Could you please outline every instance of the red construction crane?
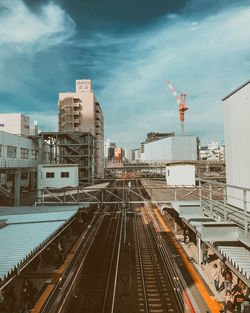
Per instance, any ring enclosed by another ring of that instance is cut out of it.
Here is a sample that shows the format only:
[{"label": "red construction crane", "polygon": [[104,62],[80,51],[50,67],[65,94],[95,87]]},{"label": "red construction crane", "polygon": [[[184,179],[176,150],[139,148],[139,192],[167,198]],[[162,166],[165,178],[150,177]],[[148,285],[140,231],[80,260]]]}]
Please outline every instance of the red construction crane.
[{"label": "red construction crane", "polygon": [[186,102],[186,94],[181,94],[181,99],[175,91],[173,87],[170,82],[171,81],[167,81],[167,83],[174,96],[176,99],[179,106],[180,121],[181,131],[181,136],[184,136],[184,112],[189,109],[188,108],[185,104]]}]

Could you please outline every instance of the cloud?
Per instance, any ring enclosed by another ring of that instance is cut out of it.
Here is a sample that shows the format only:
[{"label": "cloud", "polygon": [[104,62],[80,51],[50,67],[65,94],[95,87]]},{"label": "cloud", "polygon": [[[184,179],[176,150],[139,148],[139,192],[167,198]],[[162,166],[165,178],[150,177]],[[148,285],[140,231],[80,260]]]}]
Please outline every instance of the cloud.
[{"label": "cloud", "polygon": [[38,12],[32,12],[30,8],[21,0],[2,0],[0,4],[0,46],[5,45],[5,47],[10,45],[14,48],[16,52],[24,52],[28,47],[32,48],[33,52],[36,51],[46,49],[51,46],[56,45],[69,38],[75,33],[75,24],[71,17],[62,9],[58,6],[52,3],[48,3],[40,6]]},{"label": "cloud", "polygon": [[[148,131],[172,131],[179,132],[178,108],[177,103],[166,84],[166,80],[170,80],[179,94],[183,92],[187,93],[187,104],[190,110],[186,112],[185,129],[187,134],[199,135],[204,143],[208,140],[223,140],[223,117],[221,99],[229,92],[249,79],[249,63],[250,49],[249,32],[250,6],[235,6],[223,7],[217,12],[208,12],[207,16],[186,15],[184,11],[179,15],[162,18],[149,29],[141,33],[137,33],[126,38],[127,48],[123,47],[119,54],[114,53],[111,60],[115,66],[107,69],[109,75],[104,79],[102,75],[102,89],[97,96],[104,109],[106,137],[111,138],[116,128],[116,138],[124,138],[124,134],[132,129],[133,138],[145,138]],[[170,115],[162,114],[166,110]],[[119,65],[115,64],[119,57]],[[110,59],[110,50],[108,55]]]},{"label": "cloud", "polygon": [[[56,85],[56,81],[63,82],[64,78],[60,71],[55,70],[59,68],[67,77],[68,73],[68,69],[62,61],[60,55],[55,56],[57,47],[59,47],[68,41],[76,32],[76,27],[75,23],[68,13],[56,4],[49,2],[36,6],[34,10],[27,6],[23,0],[0,0],[0,90],[1,94],[0,107],[0,112],[26,112],[31,109],[40,110],[48,109],[48,104],[55,100],[48,99],[48,95],[53,91],[51,87]],[[56,108],[56,99],[55,101],[55,110]]]}]

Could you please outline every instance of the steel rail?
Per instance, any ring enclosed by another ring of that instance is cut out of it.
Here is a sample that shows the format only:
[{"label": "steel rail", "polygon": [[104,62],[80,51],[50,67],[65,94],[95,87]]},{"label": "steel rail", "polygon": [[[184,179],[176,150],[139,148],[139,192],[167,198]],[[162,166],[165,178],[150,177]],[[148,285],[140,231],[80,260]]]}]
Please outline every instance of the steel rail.
[{"label": "steel rail", "polygon": [[[61,276],[66,278],[64,280],[60,279],[56,284],[52,291],[46,300],[40,312],[42,313],[53,312],[62,312],[64,306],[71,292],[78,275],[88,254],[89,251],[95,236],[97,233],[103,221],[104,215],[98,215],[100,216],[94,215],[90,223],[92,226],[86,235],[82,240],[78,247],[72,260],[68,263]],[[101,206],[98,210],[99,213],[103,210]],[[107,211],[107,207],[104,206],[104,211]],[[56,298],[59,301],[55,301]]]},{"label": "steel rail", "polygon": [[[121,216],[120,236],[119,239],[117,260],[116,263],[115,277],[113,289],[112,303],[111,312],[112,313],[114,312],[115,300],[116,293],[116,289],[118,273],[119,263],[120,255],[121,243],[122,239],[123,223],[123,219]],[[113,254],[112,256],[112,261],[113,259]],[[104,311],[102,312],[104,313]],[[111,267],[110,268],[111,270]]]},{"label": "steel rail", "polygon": [[140,269],[140,271],[142,282],[143,292],[145,307],[145,312],[147,313],[149,312],[148,303],[146,288],[145,280],[144,276],[143,265],[141,253],[139,237],[138,231],[138,227],[136,219],[137,218],[135,214],[134,217],[134,230],[136,241],[135,239],[138,253]]},{"label": "steel rail", "polygon": [[[87,296],[87,300],[84,304],[84,308],[80,309],[84,312],[88,309],[88,305],[90,304],[91,300],[90,293],[91,295],[92,288],[95,282],[96,282],[96,278],[98,278],[98,273],[97,268],[99,264],[97,263],[96,263],[93,271],[94,273],[94,277],[92,278],[92,282],[90,286],[89,287],[89,291]],[[108,291],[111,273],[112,265],[112,260],[109,264],[108,277],[107,277],[105,289],[102,306],[102,312],[105,312],[105,309]],[[103,241],[103,247],[107,247],[106,246],[108,243],[108,237],[111,231],[111,225],[114,224],[116,213],[113,213],[109,221],[109,223],[106,232],[105,237]],[[120,223],[116,223],[115,238],[112,250],[112,258],[113,256],[114,250],[116,245],[116,241],[118,229],[118,224]]]},{"label": "steel rail", "polygon": [[[185,312],[185,302],[182,293],[186,296],[187,301],[190,308],[190,312],[195,313],[192,303],[196,304],[194,300],[191,296],[191,293],[187,294],[183,285],[186,283],[182,283],[180,279],[184,280],[174,258],[171,258],[169,250],[166,245],[162,238],[161,234],[159,232],[159,226],[155,220],[153,215],[150,209],[148,209],[150,214],[151,220],[154,221],[150,225],[153,237],[158,246],[158,250],[160,254],[161,260],[164,266],[164,270],[168,278],[168,280],[172,288],[175,292],[174,295],[177,301],[178,309],[179,307],[180,312]],[[195,305],[195,306],[197,310],[197,305]],[[190,296],[191,298],[192,301],[190,301]]]},{"label": "steel rail", "polygon": [[151,240],[150,235],[148,229],[144,223],[142,223],[143,228],[146,235],[146,240],[149,247],[149,252],[154,268],[155,275],[156,277],[157,283],[160,293],[161,300],[163,304],[164,307],[168,307],[167,306],[162,290],[162,285],[159,278],[159,275],[156,269],[156,262],[152,252],[153,245],[152,238]]}]

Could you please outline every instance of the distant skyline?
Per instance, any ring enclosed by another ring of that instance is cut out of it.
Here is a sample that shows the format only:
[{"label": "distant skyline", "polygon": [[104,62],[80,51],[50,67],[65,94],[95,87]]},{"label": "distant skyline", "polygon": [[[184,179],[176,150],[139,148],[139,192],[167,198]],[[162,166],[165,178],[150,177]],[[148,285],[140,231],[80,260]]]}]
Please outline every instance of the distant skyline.
[{"label": "distant skyline", "polygon": [[249,0],[186,0],[174,1],[158,0],[152,1],[134,0],[131,4],[121,0],[70,0],[56,0],[52,1],[36,0],[0,0],[0,113],[21,112],[30,116],[32,120],[38,120],[40,128],[44,130],[57,130],[57,113],[58,93],[75,91],[75,79],[88,78],[92,80],[94,92],[104,112],[105,130],[105,139],[109,138],[120,146],[137,148],[150,131],[180,133],[178,106],[166,83],[169,79],[179,94],[183,92],[187,94],[187,105],[189,109],[185,114],[185,134],[199,136],[203,146],[209,141],[218,141],[220,144],[223,139],[223,115],[222,98],[249,79],[250,67],[250,7]]}]

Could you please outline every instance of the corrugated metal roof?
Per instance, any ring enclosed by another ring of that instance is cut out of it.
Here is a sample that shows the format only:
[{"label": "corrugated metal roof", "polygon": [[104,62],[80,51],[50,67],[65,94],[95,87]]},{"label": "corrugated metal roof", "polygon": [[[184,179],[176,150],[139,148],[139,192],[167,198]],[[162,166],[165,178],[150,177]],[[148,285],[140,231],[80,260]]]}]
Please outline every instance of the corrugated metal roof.
[{"label": "corrugated metal roof", "polygon": [[219,245],[218,248],[219,252],[227,259],[232,263],[235,268],[244,275],[248,279],[250,279],[250,253],[249,249],[248,249],[243,246],[223,246]]},{"label": "corrugated metal roof", "polygon": [[59,212],[41,213],[29,214],[11,215],[1,216],[1,219],[7,219],[7,224],[18,223],[22,223],[41,222],[60,221],[60,220],[64,221],[71,217],[75,212],[69,211],[65,211],[67,212]]},{"label": "corrugated metal roof", "polygon": [[4,279],[31,254],[62,225],[77,212],[75,211],[65,211],[63,212],[42,213],[2,216],[1,218],[7,219],[7,226],[0,229],[0,279]]}]

